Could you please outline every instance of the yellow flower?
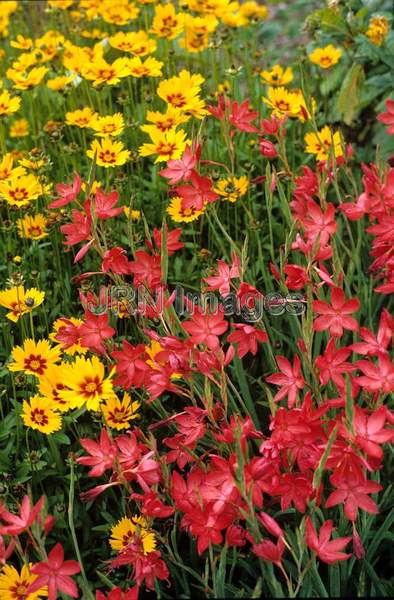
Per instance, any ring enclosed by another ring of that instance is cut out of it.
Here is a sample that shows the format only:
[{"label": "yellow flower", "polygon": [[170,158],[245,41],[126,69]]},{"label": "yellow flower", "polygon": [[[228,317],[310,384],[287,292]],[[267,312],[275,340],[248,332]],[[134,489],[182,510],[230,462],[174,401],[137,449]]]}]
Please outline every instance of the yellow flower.
[{"label": "yellow flower", "polygon": [[256,2],[252,0],[248,0],[250,1],[243,2],[240,7],[240,13],[244,16],[249,18],[262,19],[266,19],[268,15],[268,10],[266,6],[260,5]]},{"label": "yellow flower", "polygon": [[61,416],[54,410],[51,402],[46,397],[45,399],[37,395],[29,399],[31,402],[23,401],[23,409],[21,415],[23,421],[26,427],[30,427],[46,434],[50,434],[61,429],[62,421]]},{"label": "yellow flower", "polygon": [[12,153],[6,153],[3,157],[0,163],[0,181],[9,179],[19,177],[25,174],[25,169],[20,166],[13,168],[13,164],[14,158]]},{"label": "yellow flower", "polygon": [[293,72],[290,66],[285,69],[283,69],[279,64],[275,64],[270,71],[263,70],[259,73],[264,82],[265,83],[274,86],[285,86],[293,80]]},{"label": "yellow flower", "polygon": [[269,87],[267,92],[268,98],[263,96],[263,102],[272,108],[274,115],[280,118],[285,116],[296,117],[300,110],[300,98],[298,94],[292,91],[290,91],[281,86],[282,87]]},{"label": "yellow flower", "polygon": [[64,318],[60,318],[56,319],[52,325],[53,331],[49,335],[49,339],[53,342],[58,345],[62,352],[68,355],[72,356],[76,354],[86,354],[87,350],[87,347],[82,347],[79,342],[81,338],[79,338],[73,343],[69,346],[68,340],[61,340],[62,328],[64,329],[67,325],[68,321],[77,328],[83,324],[83,320],[74,317]]},{"label": "yellow flower", "polygon": [[218,21],[214,15],[207,15],[203,17],[194,17],[190,15],[186,15],[184,23],[184,38],[179,41],[179,45],[192,53],[196,53],[201,51],[208,47],[209,38],[209,34],[216,30],[218,23]]},{"label": "yellow flower", "polygon": [[155,550],[156,546],[156,541],[154,533],[150,532],[147,526],[147,520],[142,516],[135,516],[131,519],[124,517],[111,529],[110,538],[110,545],[113,550],[121,550],[131,543],[140,540],[142,544],[143,551],[145,555]]},{"label": "yellow flower", "polygon": [[66,125],[75,125],[81,128],[86,128],[90,127],[98,115],[89,107],[84,108],[69,112],[66,113]]},{"label": "yellow flower", "polygon": [[157,92],[158,96],[162,98],[165,102],[175,108],[193,115],[200,119],[208,113],[204,108],[205,104],[203,100],[199,98],[202,83],[204,82],[204,78],[199,74],[195,74],[191,75],[187,70],[182,70],[179,75],[163,81],[158,85]]},{"label": "yellow flower", "polygon": [[[146,126],[145,129],[151,138],[152,142],[143,144],[139,149],[140,156],[147,156],[157,154],[155,163],[164,161],[166,162],[171,159],[179,159],[182,155],[186,145],[191,142],[186,137],[187,135],[185,131],[181,129],[177,131],[174,129],[163,132],[159,130],[153,125],[151,126]],[[148,127],[150,128],[148,132]]]},{"label": "yellow flower", "polygon": [[127,52],[139,57],[154,53],[157,48],[157,44],[155,40],[149,38],[147,34],[144,30],[142,30],[135,32],[127,32],[119,31],[108,39],[109,44],[113,47],[124,52]]},{"label": "yellow flower", "polygon": [[313,52],[309,54],[309,58],[311,62],[320,66],[321,68],[326,69],[330,68],[339,62],[342,55],[341,49],[334,47],[331,43],[323,48],[316,48]]},{"label": "yellow flower", "polygon": [[90,150],[87,151],[87,156],[93,159],[96,153],[97,165],[107,168],[124,165],[130,156],[130,151],[124,149],[123,142],[113,142],[108,136],[99,141],[95,139],[91,144]]},{"label": "yellow flower", "polygon": [[162,68],[164,63],[159,61],[152,57],[148,57],[143,63],[140,57],[136,56],[129,60],[129,64],[130,72],[131,76],[138,78],[145,76],[154,77],[158,77],[162,76]]},{"label": "yellow flower", "polygon": [[226,25],[230,27],[239,27],[244,26],[248,24],[248,20],[246,16],[241,12],[241,5],[235,1],[230,3],[226,12],[222,16],[222,22]]},{"label": "yellow flower", "polygon": [[101,400],[114,396],[111,379],[113,372],[105,379],[104,366],[95,355],[90,359],[77,356],[75,362],[67,364],[63,369],[63,375],[62,382],[69,389],[59,390],[59,397],[69,401],[71,408],[81,408],[85,403],[88,410],[98,411]]},{"label": "yellow flower", "polygon": [[91,127],[95,132],[95,136],[104,137],[111,136],[115,137],[121,134],[124,128],[124,119],[122,113],[116,113],[113,115],[103,117],[99,116],[92,122]]},{"label": "yellow flower", "polygon": [[158,4],[155,8],[154,19],[153,17],[151,32],[158,37],[170,40],[174,39],[183,31],[184,15],[181,13],[176,13],[174,5],[170,3]]},{"label": "yellow flower", "polygon": [[130,75],[129,58],[118,58],[111,64],[106,62],[102,56],[96,56],[93,61],[89,66],[82,70],[82,76],[93,82],[93,86],[95,87],[106,84],[109,85],[115,85],[119,83],[121,79]]},{"label": "yellow flower", "polygon": [[182,199],[183,198],[176,196],[171,199],[171,203],[167,208],[167,212],[171,217],[174,222],[178,223],[187,222],[191,222],[196,220],[202,215],[204,211],[197,210],[193,207],[187,208],[182,208]]},{"label": "yellow flower", "polygon": [[57,8],[63,10],[65,10],[69,8],[73,4],[74,0],[48,0],[48,5],[52,7],[53,8]]},{"label": "yellow flower", "polygon": [[82,37],[90,39],[96,39],[100,40],[105,38],[108,37],[108,33],[97,28],[95,28],[90,31],[88,30],[82,30],[81,33]]},{"label": "yellow flower", "polygon": [[29,68],[37,63],[36,53],[34,50],[29,52],[24,52],[12,63],[11,68],[11,72],[15,71],[21,73],[23,73]]},{"label": "yellow flower", "polygon": [[33,216],[28,215],[16,221],[18,229],[18,233],[21,238],[36,240],[42,239],[48,235],[45,229],[47,224],[47,221],[43,214],[40,213]]},{"label": "yellow flower", "polygon": [[102,0],[100,7],[100,14],[105,21],[119,26],[123,25],[127,25],[129,21],[136,18],[139,13],[139,9],[133,4],[126,1],[113,3],[113,0]]},{"label": "yellow flower", "polygon": [[38,388],[40,395],[48,400],[53,409],[63,413],[70,410],[70,404],[68,400],[60,397],[59,392],[67,388],[62,382],[63,374],[63,369],[67,363],[62,363],[58,365],[54,364],[49,366],[44,375],[40,379]]},{"label": "yellow flower", "polygon": [[56,348],[51,348],[49,341],[44,339],[37,342],[29,338],[24,340],[23,346],[17,346],[13,348],[12,355],[14,362],[9,364],[8,367],[10,371],[21,371],[41,377],[45,373],[49,366],[56,363],[60,358],[60,350]]},{"label": "yellow flower", "polygon": [[9,68],[7,72],[7,76],[14,84],[13,88],[21,90],[27,90],[32,88],[40,84],[45,75],[48,71],[48,67],[43,66],[39,67],[34,67],[27,73],[19,73]]},{"label": "yellow flower", "polygon": [[15,264],[21,264],[22,260],[22,257],[19,255],[15,255],[12,259]]},{"label": "yellow flower", "polygon": [[25,290],[23,285],[0,291],[0,305],[10,310],[7,314],[7,318],[16,323],[22,315],[30,312],[44,301],[45,294],[46,293],[35,288],[32,288]]},{"label": "yellow flower", "polygon": [[239,198],[245,195],[248,189],[248,179],[245,175],[238,178],[234,177],[229,177],[223,180],[219,180],[214,189],[216,193],[220,195],[230,202],[235,202]]},{"label": "yellow flower", "polygon": [[[186,122],[190,119],[190,115],[186,115],[179,109],[175,108],[170,105],[165,113],[161,113],[157,111],[148,111],[146,116],[146,120],[150,123],[154,124],[157,129],[163,132],[170,130],[185,122]],[[142,125],[141,128],[142,131],[146,131],[146,128],[151,126]]]},{"label": "yellow flower", "polygon": [[47,87],[54,91],[57,91],[65,89],[75,78],[74,74],[67,76],[65,75],[56,77],[47,81]]},{"label": "yellow flower", "polygon": [[314,132],[312,133],[307,133],[304,138],[306,143],[306,147],[305,151],[310,154],[316,154],[317,160],[324,161],[328,159],[331,153],[336,157],[339,157],[343,155],[342,144],[342,140],[340,132],[332,133],[330,127],[326,125],[320,130],[318,134]]},{"label": "yellow flower", "polygon": [[0,197],[4,198],[8,203],[19,207],[27,205],[33,200],[37,199],[42,193],[42,187],[37,179],[34,175],[30,174],[13,178],[9,180],[0,181]]},{"label": "yellow flower", "polygon": [[372,17],[369,22],[369,26],[366,32],[366,35],[375,46],[381,46],[385,39],[388,33],[389,29],[389,23],[386,17]]},{"label": "yellow flower", "polygon": [[30,38],[26,38],[19,34],[16,36],[16,40],[12,40],[10,41],[10,45],[15,48],[23,50],[29,50],[33,45],[33,40]]},{"label": "yellow flower", "polygon": [[9,134],[11,138],[25,137],[29,135],[29,124],[27,120],[23,118],[15,121],[11,124],[10,130]]},{"label": "yellow flower", "polygon": [[141,404],[137,401],[132,402],[128,393],[125,392],[122,400],[115,396],[107,399],[105,403],[100,406],[105,419],[107,426],[117,430],[126,429],[130,426],[130,421],[140,417],[136,412]]},{"label": "yellow flower", "polygon": [[27,588],[37,579],[38,575],[30,574],[31,563],[28,565],[26,564],[22,566],[20,574],[15,567],[9,564],[3,565],[0,575],[0,596],[2,600],[39,600],[39,598],[48,596],[47,586],[41,588],[36,592],[26,594]]},{"label": "yellow flower", "polygon": [[16,112],[20,107],[21,102],[21,98],[17,96],[11,97],[7,89],[4,92],[0,94],[0,116],[4,115],[8,115]]},{"label": "yellow flower", "polygon": [[[300,89],[296,89],[292,91],[298,97],[299,103],[299,111],[296,116],[302,122],[303,122],[311,117],[310,111],[307,108],[305,99]],[[315,99],[311,96],[309,105],[314,115],[316,108],[316,103]]]},{"label": "yellow flower", "polygon": [[123,207],[125,215],[130,218],[134,221],[138,221],[140,219],[141,215],[141,211],[137,210],[131,210],[130,212],[130,208],[127,206],[125,206]]}]

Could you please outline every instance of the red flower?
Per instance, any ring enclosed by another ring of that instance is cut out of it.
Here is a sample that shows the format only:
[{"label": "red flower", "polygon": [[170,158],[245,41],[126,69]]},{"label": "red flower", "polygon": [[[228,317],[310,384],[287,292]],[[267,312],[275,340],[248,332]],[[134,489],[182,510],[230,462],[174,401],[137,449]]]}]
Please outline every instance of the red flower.
[{"label": "red flower", "polygon": [[61,343],[64,350],[68,349],[75,344],[79,344],[80,340],[80,326],[78,326],[73,323],[68,319],[63,317],[59,319],[63,324],[57,331],[54,337],[57,342]]},{"label": "red flower", "polygon": [[72,223],[65,224],[60,227],[61,232],[67,237],[65,244],[70,246],[89,239],[91,235],[91,228],[92,220],[90,215],[79,211],[73,208],[72,213]]},{"label": "red flower", "polygon": [[144,344],[139,344],[135,347],[130,344],[127,340],[123,340],[122,350],[114,350],[111,355],[117,363],[116,366],[116,376],[113,383],[117,386],[121,386],[128,390],[132,386],[139,387],[141,386],[146,368],[146,364],[142,359],[145,349]]},{"label": "red flower", "polygon": [[237,343],[237,348],[238,356],[241,358],[249,352],[256,356],[258,346],[257,342],[268,342],[268,337],[266,331],[259,330],[248,324],[232,324],[238,330],[233,332],[227,337],[227,341],[233,343]]},{"label": "red flower", "polygon": [[56,600],[58,597],[58,591],[62,592],[74,598],[78,598],[78,590],[76,585],[70,576],[80,572],[80,567],[77,561],[72,560],[64,561],[64,552],[61,544],[57,543],[49,554],[47,562],[40,562],[32,566],[30,570],[34,574],[39,576],[29,585],[26,591],[27,594],[31,594],[37,591],[43,587],[48,585],[48,600]]},{"label": "red flower", "polygon": [[267,513],[262,512],[257,516],[267,531],[273,535],[279,538],[284,536],[284,533],[282,529],[274,519]]},{"label": "red flower", "polygon": [[346,385],[343,377],[343,373],[349,373],[355,370],[357,366],[345,361],[351,353],[351,349],[346,347],[338,349],[335,348],[335,342],[333,338],[331,338],[328,343],[324,354],[319,356],[315,360],[315,366],[320,370],[320,381],[323,385],[327,385],[330,380],[341,390],[345,389]]},{"label": "red flower", "polygon": [[82,446],[90,456],[83,456],[76,459],[78,463],[92,467],[88,474],[91,477],[96,477],[100,476],[108,469],[112,469],[117,453],[117,448],[116,446],[109,436],[107,430],[103,428],[100,434],[100,438],[99,442],[86,438],[81,439],[80,442]]},{"label": "red flower", "polygon": [[332,564],[339,560],[346,560],[352,555],[341,552],[352,538],[349,536],[330,540],[333,529],[333,524],[332,520],[325,521],[321,528],[318,537],[309,516],[306,520],[306,541],[308,546],[316,553],[320,560],[328,564]]},{"label": "red flower", "polygon": [[169,184],[173,185],[181,181],[185,181],[189,180],[199,158],[200,152],[199,145],[193,152],[190,146],[186,146],[181,159],[168,161],[166,168],[159,171],[159,175],[169,180]]},{"label": "red flower", "polygon": [[259,143],[259,150],[262,155],[263,156],[267,158],[273,158],[277,157],[277,151],[275,145],[270,141],[265,139],[261,139]]},{"label": "red flower", "polygon": [[161,276],[160,255],[155,254],[151,255],[142,249],[135,252],[135,261],[130,262],[130,272],[134,274],[134,283],[136,286],[145,284],[148,288],[153,289],[160,285]]},{"label": "red flower", "polygon": [[176,187],[173,191],[182,198],[182,208],[184,209],[193,207],[197,210],[202,210],[207,203],[212,202],[219,197],[212,189],[212,183],[209,177],[202,177],[195,171],[193,171],[190,177],[191,185],[184,185]]},{"label": "red flower", "polygon": [[386,309],[383,309],[381,314],[378,332],[376,336],[368,329],[364,327],[360,327],[360,335],[364,342],[358,342],[348,347],[358,354],[373,356],[383,354],[387,354],[387,348],[391,341],[392,336],[394,332],[394,319]]},{"label": "red flower", "polygon": [[287,264],[284,268],[284,272],[286,276],[285,284],[289,290],[298,290],[304,288],[305,284],[309,282],[309,278],[305,269],[297,265],[293,264]]},{"label": "red flower", "polygon": [[131,263],[128,261],[125,249],[121,247],[115,247],[110,250],[108,250],[104,253],[102,265],[102,271],[106,273],[111,272],[117,274],[131,274],[131,268],[130,270]]},{"label": "red flower", "polygon": [[[166,245],[168,256],[172,255],[175,251],[184,247],[184,243],[178,240],[182,233],[182,228],[177,228],[171,231],[168,231],[168,227],[166,224]],[[153,234],[154,241],[158,250],[161,250],[162,246],[162,231],[154,227]],[[146,240],[146,244],[150,250],[154,249],[152,243],[148,240]]]},{"label": "red flower", "polygon": [[208,290],[214,291],[215,290],[219,290],[220,294],[224,296],[230,293],[230,288],[231,280],[240,276],[239,271],[240,261],[238,257],[234,253],[232,256],[233,261],[230,267],[225,261],[221,260],[217,260],[218,266],[218,275],[207,277],[202,280],[209,284]]},{"label": "red flower", "polygon": [[250,100],[246,99],[239,105],[237,101],[232,101],[231,112],[229,118],[230,123],[240,131],[249,132],[256,132],[259,130],[253,125],[250,123],[259,116],[259,111],[254,111],[249,108],[249,101]]},{"label": "red flower", "polygon": [[42,509],[45,499],[43,495],[36,504],[31,507],[29,495],[24,495],[20,509],[20,515],[18,516],[11,513],[5,509],[4,505],[0,504],[0,519],[7,524],[0,527],[0,534],[3,535],[12,535],[10,536],[18,535],[30,527],[34,522]]},{"label": "red flower", "polygon": [[377,365],[372,362],[365,360],[361,360],[356,363],[357,367],[362,371],[363,375],[355,378],[355,382],[362,387],[369,391],[374,392],[380,391],[384,393],[391,393],[394,389],[394,366],[388,356],[383,355],[379,357]]},{"label": "red flower", "polygon": [[295,354],[293,367],[284,356],[276,356],[276,360],[280,369],[281,373],[274,374],[266,378],[266,382],[282,386],[281,388],[274,397],[274,402],[278,402],[287,396],[288,398],[288,405],[290,409],[296,402],[298,391],[299,390],[304,388],[305,382],[301,370],[301,365],[299,357]]},{"label": "red flower", "polygon": [[104,341],[113,337],[116,333],[115,329],[108,325],[108,314],[103,314],[97,316],[86,310],[85,315],[84,323],[80,326],[79,331],[81,339],[81,344],[83,347],[87,347],[91,350],[101,354],[105,353],[106,349],[103,343]]},{"label": "red flower", "polygon": [[115,208],[119,198],[119,194],[117,191],[113,191],[106,195],[101,188],[97,188],[95,195],[95,200],[93,204],[93,208],[94,212],[98,219],[107,219],[118,215],[123,213],[123,206]]},{"label": "red flower", "polygon": [[394,134],[394,100],[392,99],[388,99],[387,101],[386,99],[386,104],[387,112],[379,114],[377,118],[377,119],[383,123],[388,126],[387,133],[390,134]]},{"label": "red flower", "polygon": [[[354,442],[368,455],[379,460],[384,456],[380,444],[391,442],[394,438],[394,430],[384,429],[387,416],[387,412],[386,407],[382,406],[370,415],[356,405],[354,419],[354,427],[355,431]],[[341,432],[344,437],[353,438],[344,427]]]},{"label": "red flower", "polygon": [[214,350],[218,349],[220,344],[218,336],[224,333],[228,328],[228,323],[223,316],[223,309],[219,309],[217,314],[204,314],[198,309],[188,322],[182,324],[184,330],[188,332],[191,336],[190,341],[195,344],[205,344],[209,349]]},{"label": "red flower", "polygon": [[252,550],[255,555],[264,560],[272,562],[279,567],[281,567],[281,562],[285,546],[282,538],[279,538],[276,544],[269,540],[264,540],[261,542],[252,546]]},{"label": "red flower", "polygon": [[[16,541],[15,539],[11,539],[8,544],[8,546],[5,545],[3,537],[0,534],[0,564],[5,565],[7,561],[7,559],[11,556],[13,552],[15,547]],[[0,513],[1,511],[1,505],[0,507]]]},{"label": "red flower", "polygon": [[50,209],[51,208],[58,208],[66,205],[70,203],[75,200],[81,190],[81,186],[82,182],[80,176],[75,173],[73,182],[72,186],[61,183],[56,185],[56,190],[60,197],[59,199],[54,201],[48,205]]},{"label": "red flower", "polygon": [[320,242],[322,246],[327,243],[330,237],[336,230],[337,226],[335,220],[335,208],[333,204],[328,203],[326,212],[322,211],[321,207],[312,200],[308,200],[306,205],[307,211],[302,221],[303,226],[308,239],[315,240],[319,234],[320,236]]},{"label": "red flower", "polygon": [[109,592],[107,596],[102,592],[98,590],[96,592],[96,600],[138,600],[139,586],[135,586],[128,590],[122,591],[120,587],[115,587]]},{"label": "red flower", "polygon": [[336,471],[330,478],[331,482],[337,489],[330,494],[326,502],[326,507],[329,508],[343,503],[345,516],[352,521],[356,520],[359,508],[376,515],[379,512],[376,503],[367,494],[379,492],[383,487],[376,482],[364,479],[356,470],[353,474],[348,468],[342,472]]},{"label": "red flower", "polygon": [[315,331],[324,331],[328,329],[331,336],[336,337],[342,337],[344,328],[353,331],[357,331],[359,327],[356,319],[347,315],[349,315],[359,310],[360,304],[359,300],[354,298],[349,300],[345,300],[345,295],[342,289],[334,286],[331,290],[331,305],[326,302],[318,300],[313,301],[313,311],[321,316],[315,319],[313,327]]}]

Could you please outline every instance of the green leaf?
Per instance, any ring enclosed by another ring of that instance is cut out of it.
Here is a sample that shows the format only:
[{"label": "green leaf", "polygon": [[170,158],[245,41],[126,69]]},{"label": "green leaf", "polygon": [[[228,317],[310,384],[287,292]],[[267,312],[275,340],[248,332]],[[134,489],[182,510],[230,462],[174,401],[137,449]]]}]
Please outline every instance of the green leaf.
[{"label": "green leaf", "polygon": [[332,446],[337,434],[337,424],[332,431],[330,435],[324,452],[315,471],[312,484],[314,489],[317,489],[320,485],[321,480],[326,462],[328,458]]},{"label": "green leaf", "polygon": [[346,124],[350,125],[355,117],[360,107],[360,98],[361,90],[364,80],[364,71],[362,65],[358,63],[354,63],[344,80],[340,90],[337,102],[337,109]]}]

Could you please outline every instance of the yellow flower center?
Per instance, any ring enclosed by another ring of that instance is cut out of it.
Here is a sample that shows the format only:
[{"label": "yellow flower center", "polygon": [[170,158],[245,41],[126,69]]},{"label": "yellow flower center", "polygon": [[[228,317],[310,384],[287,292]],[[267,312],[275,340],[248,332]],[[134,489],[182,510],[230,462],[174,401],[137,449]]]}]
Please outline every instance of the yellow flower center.
[{"label": "yellow flower center", "polygon": [[32,354],[24,359],[24,368],[40,375],[42,375],[47,367],[47,363],[46,359],[40,356],[34,355]]},{"label": "yellow flower center", "polygon": [[158,154],[163,155],[172,155],[176,148],[176,144],[172,143],[167,143],[160,142],[156,149]]},{"label": "yellow flower center", "polygon": [[46,415],[44,410],[36,408],[32,410],[31,415],[31,420],[40,426],[44,426],[48,424],[49,420],[47,415]]},{"label": "yellow flower center", "polygon": [[99,152],[99,157],[102,162],[112,164],[116,162],[116,156],[115,152],[108,150],[104,151]]},{"label": "yellow flower center", "polygon": [[186,101],[185,97],[182,93],[178,92],[173,94],[168,94],[166,99],[168,103],[176,107],[182,107],[186,105]]},{"label": "yellow flower center", "polygon": [[27,190],[23,188],[21,189],[16,188],[15,190],[11,191],[10,192],[10,196],[16,201],[22,201],[29,197],[28,196]]},{"label": "yellow flower center", "polygon": [[114,69],[101,69],[98,74],[100,79],[103,79],[107,81],[111,79],[116,76],[116,73]]}]

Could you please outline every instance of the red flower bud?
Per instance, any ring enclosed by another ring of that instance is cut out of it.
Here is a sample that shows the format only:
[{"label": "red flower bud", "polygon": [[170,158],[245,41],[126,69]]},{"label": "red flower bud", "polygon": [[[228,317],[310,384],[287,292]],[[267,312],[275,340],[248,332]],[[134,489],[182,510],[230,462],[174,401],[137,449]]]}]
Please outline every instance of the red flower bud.
[{"label": "red flower bud", "polygon": [[260,152],[264,157],[270,158],[274,158],[277,156],[277,152],[274,144],[268,140],[262,139],[259,146]]}]

